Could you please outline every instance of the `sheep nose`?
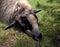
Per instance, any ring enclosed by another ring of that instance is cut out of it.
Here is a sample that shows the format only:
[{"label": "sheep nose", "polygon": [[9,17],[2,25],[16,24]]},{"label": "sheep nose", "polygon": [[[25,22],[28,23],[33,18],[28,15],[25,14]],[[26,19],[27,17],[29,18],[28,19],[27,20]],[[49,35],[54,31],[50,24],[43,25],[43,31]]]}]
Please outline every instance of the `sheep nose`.
[{"label": "sheep nose", "polygon": [[33,36],[33,39],[36,41],[41,41],[42,39],[42,34],[41,33],[37,36]]}]

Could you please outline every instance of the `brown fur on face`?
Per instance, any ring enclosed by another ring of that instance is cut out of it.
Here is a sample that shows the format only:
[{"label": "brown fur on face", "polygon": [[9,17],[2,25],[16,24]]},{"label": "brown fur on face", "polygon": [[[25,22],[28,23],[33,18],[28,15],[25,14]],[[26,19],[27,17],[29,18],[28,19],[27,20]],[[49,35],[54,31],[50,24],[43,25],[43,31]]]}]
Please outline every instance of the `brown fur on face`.
[{"label": "brown fur on face", "polygon": [[27,15],[27,19],[29,20],[30,24],[34,24],[37,23],[37,19],[35,17],[35,15],[34,17],[31,13],[28,17]]}]

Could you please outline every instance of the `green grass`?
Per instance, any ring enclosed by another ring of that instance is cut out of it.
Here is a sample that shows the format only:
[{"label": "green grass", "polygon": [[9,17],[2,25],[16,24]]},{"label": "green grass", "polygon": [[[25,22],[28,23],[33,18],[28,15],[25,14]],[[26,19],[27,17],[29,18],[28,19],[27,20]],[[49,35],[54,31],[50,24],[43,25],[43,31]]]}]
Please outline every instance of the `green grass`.
[{"label": "green grass", "polygon": [[7,33],[3,31],[0,31],[0,42],[2,42],[6,39],[7,35]]}]

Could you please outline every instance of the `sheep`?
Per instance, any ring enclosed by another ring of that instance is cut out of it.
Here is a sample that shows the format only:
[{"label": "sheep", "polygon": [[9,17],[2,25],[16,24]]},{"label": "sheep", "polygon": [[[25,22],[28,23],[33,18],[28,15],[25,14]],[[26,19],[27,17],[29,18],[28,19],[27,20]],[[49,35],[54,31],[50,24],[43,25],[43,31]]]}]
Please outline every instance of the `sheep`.
[{"label": "sheep", "polygon": [[40,41],[42,37],[42,35],[39,31],[38,26],[38,19],[36,15],[36,13],[40,12],[40,10],[32,10],[32,8],[30,4],[29,4],[27,0],[0,0],[0,9],[1,7],[0,12],[0,19],[1,17],[0,21],[4,22],[9,25],[4,29],[6,30],[13,27],[15,29],[19,31],[22,30],[22,32],[28,35],[34,39],[36,41]]}]

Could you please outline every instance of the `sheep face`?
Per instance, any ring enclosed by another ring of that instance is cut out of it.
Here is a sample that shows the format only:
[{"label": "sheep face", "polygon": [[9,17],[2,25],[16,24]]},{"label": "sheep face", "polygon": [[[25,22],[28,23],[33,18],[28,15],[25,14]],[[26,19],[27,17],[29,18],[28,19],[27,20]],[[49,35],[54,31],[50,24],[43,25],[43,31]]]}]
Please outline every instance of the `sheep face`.
[{"label": "sheep face", "polygon": [[4,29],[9,29],[9,28],[14,26],[16,28],[20,29],[25,33],[33,38],[34,40],[39,41],[42,37],[42,36],[38,28],[38,19],[36,15],[37,12],[40,12],[38,11],[33,10],[35,11],[32,10],[26,10],[28,11],[23,11],[22,14],[20,14],[16,16],[14,21],[7,27]]}]

